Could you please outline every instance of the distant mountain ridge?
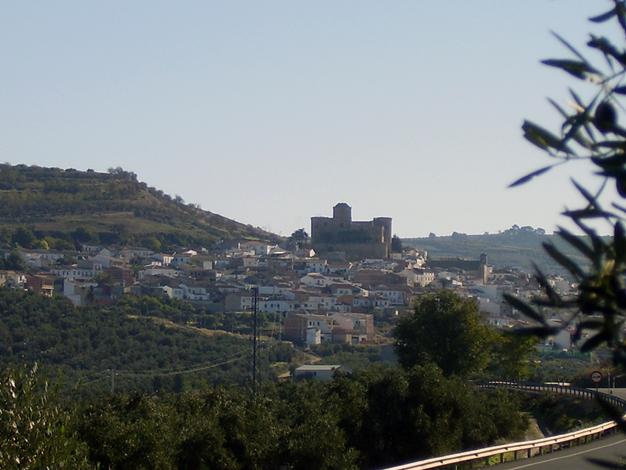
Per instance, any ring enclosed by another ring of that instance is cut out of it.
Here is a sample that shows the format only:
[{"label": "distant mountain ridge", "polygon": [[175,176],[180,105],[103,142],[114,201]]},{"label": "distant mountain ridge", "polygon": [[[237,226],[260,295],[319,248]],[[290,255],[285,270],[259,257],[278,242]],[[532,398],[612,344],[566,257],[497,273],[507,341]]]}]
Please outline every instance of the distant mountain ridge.
[{"label": "distant mountain ridge", "polygon": [[457,257],[478,259],[482,252],[487,254],[489,264],[497,268],[512,267],[529,272],[533,270],[533,263],[537,264],[546,273],[558,273],[564,270],[548,256],[543,248],[542,243],[547,242],[552,242],[564,253],[583,265],[587,262],[581,254],[574,250],[557,235],[547,235],[543,229],[513,226],[512,228],[497,234],[469,235],[456,232],[449,236],[433,236],[422,238],[408,238],[402,239],[403,244],[428,251],[428,256],[434,258]]},{"label": "distant mountain ridge", "polygon": [[0,164],[0,242],[6,241],[18,227],[27,227],[40,239],[47,237],[51,240],[62,240],[109,244],[145,244],[160,245],[209,245],[220,240],[244,239],[277,240],[278,236],[262,230],[201,209],[194,204],[186,204],[179,196],[173,197],[138,180],[136,175],[120,168],[112,169],[107,173],[21,165]]}]

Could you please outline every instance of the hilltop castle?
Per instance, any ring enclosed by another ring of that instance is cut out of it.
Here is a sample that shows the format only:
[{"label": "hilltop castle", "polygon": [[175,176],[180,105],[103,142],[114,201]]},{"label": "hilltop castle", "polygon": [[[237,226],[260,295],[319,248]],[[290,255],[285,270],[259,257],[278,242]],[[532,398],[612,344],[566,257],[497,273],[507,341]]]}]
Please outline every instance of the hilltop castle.
[{"label": "hilltop castle", "polygon": [[311,217],[311,239],[313,248],[319,253],[338,252],[344,252],[349,259],[373,258],[389,258],[392,234],[391,229],[392,219],[388,217],[378,217],[368,221],[352,221],[351,208],[347,203],[339,203],[333,207],[333,217]]}]

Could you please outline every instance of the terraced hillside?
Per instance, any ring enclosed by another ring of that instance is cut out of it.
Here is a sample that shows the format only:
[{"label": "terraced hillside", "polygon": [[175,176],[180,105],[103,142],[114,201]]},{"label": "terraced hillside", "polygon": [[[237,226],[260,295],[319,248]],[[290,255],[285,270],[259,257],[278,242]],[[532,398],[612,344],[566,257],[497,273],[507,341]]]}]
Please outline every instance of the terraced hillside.
[{"label": "terraced hillside", "polygon": [[86,242],[110,244],[160,244],[167,245],[210,244],[216,241],[240,238],[270,240],[277,239],[275,235],[204,210],[192,204],[185,204],[180,197],[172,197],[157,189],[137,180],[136,175],[118,168],[105,173],[33,166],[1,164],[0,169],[0,243],[7,242],[19,227],[26,227],[39,239],[47,238],[52,241]]},{"label": "terraced hillside", "polygon": [[[430,257],[435,258],[457,257],[474,259],[478,259],[481,253],[486,253],[489,258],[489,263],[497,268],[514,267],[527,271],[533,271],[533,263],[537,264],[545,273],[562,273],[563,269],[548,256],[542,246],[545,242],[553,243],[563,252],[584,266],[587,261],[581,254],[574,250],[558,236],[545,234],[541,229],[534,230],[530,227],[520,229],[515,227],[497,234],[469,235],[456,233],[451,236],[439,236],[435,237],[403,239],[404,245],[414,247],[428,251]],[[586,241],[585,236],[580,239]]]}]

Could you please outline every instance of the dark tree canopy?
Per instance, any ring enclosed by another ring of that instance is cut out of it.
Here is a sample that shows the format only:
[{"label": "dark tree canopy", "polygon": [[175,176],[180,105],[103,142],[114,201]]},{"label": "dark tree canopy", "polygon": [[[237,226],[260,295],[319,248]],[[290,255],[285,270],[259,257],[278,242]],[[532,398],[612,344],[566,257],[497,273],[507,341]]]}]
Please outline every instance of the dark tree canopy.
[{"label": "dark tree canopy", "polygon": [[20,271],[26,271],[27,266],[24,260],[20,254],[17,250],[13,250],[4,258],[0,258],[0,269],[4,269]]},{"label": "dark tree canopy", "polygon": [[297,242],[305,242],[308,240],[309,236],[307,232],[306,232],[304,228],[301,228],[296,230],[291,234],[290,239]]},{"label": "dark tree canopy", "polygon": [[443,290],[435,294],[428,294],[416,298],[415,313],[400,320],[395,330],[396,348],[400,363],[407,368],[417,364],[433,362],[447,375],[465,375],[484,370],[489,360],[490,351],[498,338],[494,331],[482,322],[475,300],[461,297],[451,291]]},{"label": "dark tree canopy", "polygon": [[294,248],[301,248],[308,244],[309,239],[309,235],[303,227],[294,231],[290,236],[287,241],[289,247]]},{"label": "dark tree canopy", "polygon": [[0,468],[14,468],[15,459],[34,464],[22,468],[80,468],[143,469],[166,468],[257,469],[284,468],[308,470],[333,469],[380,468],[420,458],[488,445],[499,439],[519,439],[527,426],[527,420],[519,411],[520,402],[513,396],[496,392],[477,391],[455,376],[447,379],[433,363],[403,371],[399,368],[373,368],[361,375],[339,377],[328,383],[308,381],[264,385],[256,397],[244,387],[213,387],[199,391],[174,394],[125,394],[105,395],[88,402],[69,402],[62,409],[56,406],[55,396],[45,392],[38,394],[32,376],[10,370],[0,377],[0,404],[12,413],[0,415],[0,431],[14,439],[0,439]]}]

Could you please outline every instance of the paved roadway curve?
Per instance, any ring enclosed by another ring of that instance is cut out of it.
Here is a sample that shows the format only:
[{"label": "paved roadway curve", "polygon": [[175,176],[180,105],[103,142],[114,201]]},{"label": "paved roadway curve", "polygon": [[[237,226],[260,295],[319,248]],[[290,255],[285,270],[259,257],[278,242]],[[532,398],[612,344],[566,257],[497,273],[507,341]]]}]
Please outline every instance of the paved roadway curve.
[{"label": "paved roadway curve", "polygon": [[[495,466],[493,470],[520,470],[524,469],[535,470],[559,470],[563,469],[578,470],[600,470],[603,468],[587,460],[590,458],[594,458],[606,460],[624,465],[626,464],[626,435],[618,432],[617,434],[582,445],[525,460],[520,460]],[[626,468],[625,466],[616,465],[615,468]]]},{"label": "paved roadway curve", "polygon": [[[565,468],[573,470],[598,470],[602,468],[588,461],[589,458],[596,458],[622,464],[623,467],[616,466],[615,468],[626,468],[626,435],[618,432],[616,435],[571,448],[558,451],[547,455],[534,457],[527,460],[520,460],[496,466],[494,469],[511,470],[517,469],[548,470],[557,470]],[[597,391],[614,394],[626,400],[626,388],[617,388],[612,390],[601,388]]]},{"label": "paved roadway curve", "polygon": [[[616,463],[615,468],[626,468],[626,435],[619,432],[613,436],[605,438],[586,444],[558,451],[553,453],[499,465],[492,468],[499,470],[520,470],[524,469],[541,470],[558,470],[566,468],[572,470],[599,470],[603,468],[589,461],[589,457],[610,461]],[[605,388],[599,388],[598,391],[613,394],[626,400],[626,388],[618,388],[610,390]]]}]

